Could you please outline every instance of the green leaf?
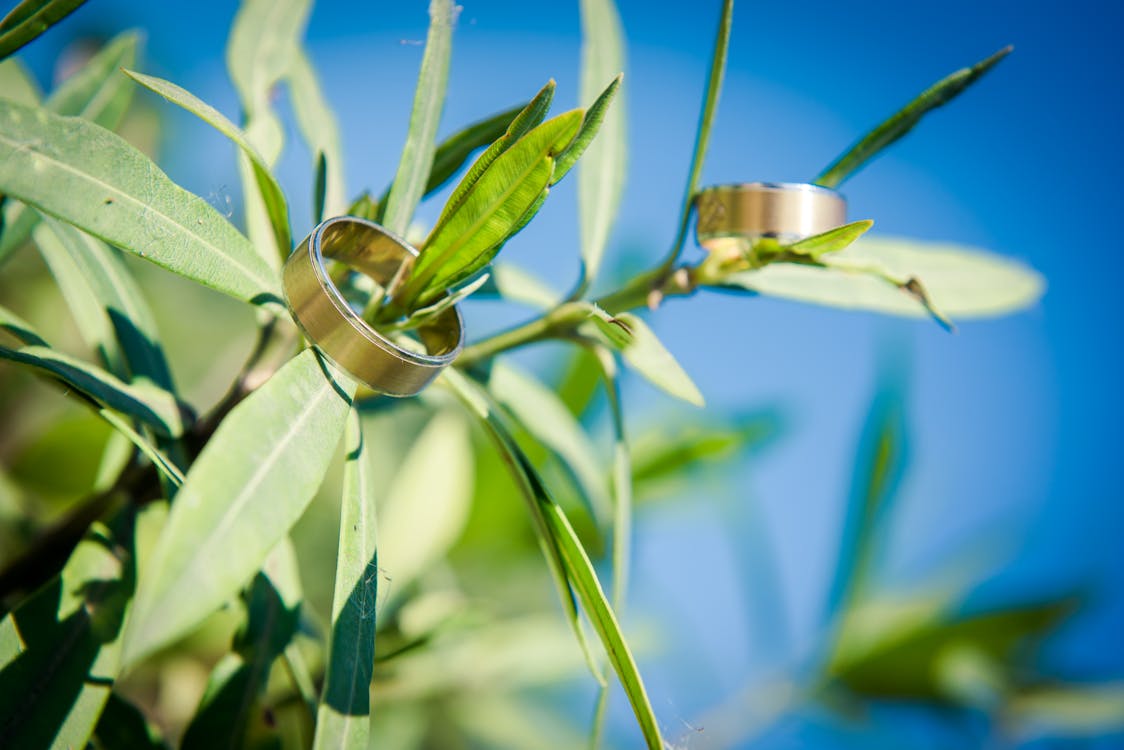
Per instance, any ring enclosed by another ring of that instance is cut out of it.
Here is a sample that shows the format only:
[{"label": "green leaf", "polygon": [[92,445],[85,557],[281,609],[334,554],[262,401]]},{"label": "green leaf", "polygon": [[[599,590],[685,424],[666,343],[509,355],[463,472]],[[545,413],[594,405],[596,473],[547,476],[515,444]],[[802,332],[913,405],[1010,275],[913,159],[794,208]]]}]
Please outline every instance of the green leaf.
[{"label": "green leaf", "polygon": [[601,336],[594,336],[603,343],[620,352],[628,365],[652,384],[669,394],[701,408],[705,405],[703,397],[694,383],[668,350],[663,345],[643,320],[628,312],[611,316],[596,307],[589,321],[581,326],[588,336],[595,329]]},{"label": "green leaf", "polygon": [[[581,10],[583,39],[580,101],[591,102],[585,114],[581,130],[572,145],[560,156],[553,182],[559,182],[588,147],[579,175],[579,213],[583,267],[582,288],[587,287],[597,275],[623,190],[627,157],[627,135],[623,101],[613,108],[609,107],[617,93],[624,70],[624,46],[620,20],[613,0],[581,0]],[[604,131],[599,139],[593,140],[599,130]]]},{"label": "green leaf", "polygon": [[813,180],[814,184],[832,188],[837,187],[883,150],[909,132],[929,112],[952,100],[984,75],[1014,49],[1008,46],[970,67],[959,70],[934,84],[904,107],[861,138]]},{"label": "green leaf", "polygon": [[251,726],[274,661],[282,655],[297,631],[302,597],[297,561],[291,542],[284,538],[270,554],[262,571],[257,574],[243,597],[246,613],[245,623],[235,635],[232,652],[225,655],[212,672],[199,706],[184,734],[182,746],[185,750],[196,748],[203,750],[218,747],[242,747],[248,744],[244,739]]},{"label": "green leaf", "polygon": [[353,410],[348,420],[345,436],[345,463],[336,574],[332,606],[332,632],[321,700],[317,715],[314,748],[320,750],[330,748],[367,747],[370,722],[369,688],[372,678],[376,629],[376,605],[378,590],[378,564],[375,503],[370,464],[358,416]]},{"label": "green leaf", "polygon": [[602,528],[610,526],[611,504],[604,470],[589,436],[554,392],[528,374],[521,371],[505,361],[495,361],[487,384],[495,399],[509,410],[514,418],[533,437],[555,455],[580,490],[581,497],[593,517]]},{"label": "green leaf", "polygon": [[800,240],[789,245],[783,246],[784,251],[817,259],[824,255],[840,251],[848,247],[873,226],[873,220],[861,220],[846,224]]},{"label": "green leaf", "polygon": [[921,318],[927,314],[915,296],[887,283],[878,273],[922,280],[934,305],[952,317],[969,318],[1004,315],[1033,305],[1043,294],[1045,282],[1038,273],[1018,262],[971,248],[947,243],[931,243],[908,239],[866,237],[831,258],[834,268],[773,264],[759,270],[731,275],[722,280],[725,285],[767,295],[847,309],[862,310]]},{"label": "green leaf", "polygon": [[0,328],[8,334],[16,338],[20,343],[35,346],[47,347],[49,345],[34,329],[29,323],[5,307],[0,306]]},{"label": "green leaf", "polygon": [[8,58],[0,62],[0,98],[15,102],[27,106],[36,106],[41,102],[42,94],[37,84],[21,61],[16,58]]},{"label": "green leaf", "polygon": [[409,307],[424,303],[443,294],[445,289],[474,274],[489,263],[548,185],[554,168],[554,157],[571,142],[580,126],[581,110],[573,110],[537,126],[499,156],[478,179],[457,210],[439,221],[427,240],[411,275],[398,298],[399,304]]},{"label": "green leaf", "polygon": [[311,348],[298,355],[230,412],[194,463],[170,513],[153,561],[139,582],[137,599],[126,640],[126,663],[132,665],[191,630],[236,593],[260,567],[269,552],[300,518],[324,476],[342,430],[355,385],[345,376],[333,370]]},{"label": "green leaf", "polygon": [[[389,597],[398,598],[407,593],[409,585],[437,561],[443,558],[462,533],[470,511],[473,483],[473,454],[466,425],[460,414],[445,412],[434,417],[419,436],[400,466],[387,492],[387,503],[380,508],[380,565],[395,583]],[[434,457],[440,457],[441,471],[434,471]]]},{"label": "green leaf", "polygon": [[661,750],[664,746],[657,723],[634,659],[628,647],[612,609],[604,594],[591,563],[561,507],[551,498],[541,480],[520,450],[483,390],[472,384],[454,371],[447,370],[442,376],[470,411],[476,415],[508,464],[513,476],[529,504],[547,559],[557,559],[551,566],[560,565],[562,590],[572,587],[603,645],[633,708],[647,745],[652,750]]},{"label": "green leaf", "polygon": [[39,36],[79,7],[86,0],[23,0],[0,21],[0,59],[6,58]]},{"label": "green leaf", "polygon": [[245,134],[221,113],[176,84],[151,76],[125,69],[125,74],[141,85],[200,118],[233,142],[250,161],[258,189],[265,206],[277,245],[283,252],[282,259],[287,258],[291,245],[288,208],[283,192],[264,159],[247,139]]},{"label": "green leaf", "polygon": [[404,321],[398,327],[403,329],[414,328],[429,320],[431,320],[449,308],[458,304],[469,297],[488,283],[490,279],[489,273],[484,273],[475,280],[439,299],[434,303],[416,310]]},{"label": "green leaf", "polygon": [[95,746],[103,750],[166,750],[167,746],[150,727],[146,718],[139,708],[114,691],[109,695],[95,729]]},{"label": "green leaf", "polygon": [[60,576],[54,578],[0,621],[0,743],[5,747],[85,747],[119,672],[122,627],[135,581],[134,506],[120,512],[108,526],[96,523],[72,552]]},{"label": "green leaf", "polygon": [[[473,123],[445,139],[437,146],[425,191],[426,196],[439,189],[459,171],[474,151],[488,146],[503,136],[516,117],[522,112],[526,105],[522,105],[498,113],[480,121]],[[385,203],[385,196],[380,202]]]},{"label": "green leaf", "polygon": [[126,383],[98,367],[42,345],[28,345],[15,348],[0,346],[0,359],[5,359],[28,368],[41,375],[57,380],[67,388],[72,389],[95,405],[119,411],[140,421],[165,436],[177,437],[184,431],[180,407],[174,396],[163,389],[146,382]]},{"label": "green leaf", "polygon": [[[138,35],[133,32],[124,32],[108,43],[77,72],[62,83],[48,98],[44,106],[56,114],[82,117],[111,130],[116,129],[130,104],[134,87],[120,72],[119,68],[132,66],[135,62]],[[27,240],[38,221],[38,214],[18,202],[4,206],[4,232],[0,234],[0,261]],[[19,102],[30,105],[38,102]]]},{"label": "green leaf", "polygon": [[256,255],[249,242],[209,204],[174,184],[150,159],[115,134],[82,119],[65,117],[0,101],[0,191],[51,214],[105,241],[233,297],[258,304],[281,303],[278,275]]},{"label": "green leaf", "polygon": [[110,370],[120,378],[144,379],[170,392],[175,393],[170,371],[159,342],[159,335],[150,309],[119,253],[98,240],[70,226],[48,217],[35,231],[36,242],[61,289],[88,344],[101,351]]},{"label": "green leaf", "polygon": [[561,301],[562,295],[550,287],[542,280],[526,270],[507,263],[497,262],[491,265],[488,282],[483,285],[479,291],[481,296],[497,296],[505,300],[522,304],[545,311],[551,309]]},{"label": "green leaf", "polygon": [[701,110],[692,159],[681,207],[677,233],[672,245],[661,266],[662,270],[670,270],[678,256],[686,239],[689,221],[708,146],[714,115],[716,111],[724,76],[732,21],[734,0],[724,0],[719,20],[706,90]]},{"label": "green leaf", "polygon": [[416,90],[406,142],[402,152],[397,172],[387,200],[382,223],[393,232],[403,235],[425,190],[434,158],[436,133],[444,104],[450,57],[452,32],[456,12],[452,0],[431,0],[429,7],[430,25]]},{"label": "green leaf", "polygon": [[323,199],[313,218],[315,224],[328,217],[342,214],[346,208],[346,185],[344,163],[338,124],[335,115],[323,94],[311,61],[303,50],[298,49],[292,58],[287,77],[296,123],[317,164],[317,174],[323,174]]},{"label": "green leaf", "polygon": [[1088,685],[1072,684],[1038,688],[1021,691],[1010,699],[1001,714],[1004,725],[1016,727],[1017,734],[1031,733],[1035,735],[1046,734],[1051,736],[1088,737],[1105,737],[1110,733],[1117,733],[1124,729],[1124,686],[1118,682]]}]

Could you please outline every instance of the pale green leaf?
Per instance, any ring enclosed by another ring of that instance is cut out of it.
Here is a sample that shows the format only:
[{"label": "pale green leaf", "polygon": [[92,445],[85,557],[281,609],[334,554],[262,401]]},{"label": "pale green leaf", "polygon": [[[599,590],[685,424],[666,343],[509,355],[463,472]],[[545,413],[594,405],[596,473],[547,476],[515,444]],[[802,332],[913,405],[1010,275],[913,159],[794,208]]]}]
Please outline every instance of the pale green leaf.
[{"label": "pale green leaf", "polygon": [[406,140],[394,181],[387,200],[382,223],[397,234],[405,234],[415,210],[424,193],[434,158],[437,129],[444,104],[450,59],[452,32],[457,10],[451,0],[430,0],[429,11],[430,23]]},{"label": "pale green leaf", "polygon": [[0,60],[7,57],[45,32],[83,4],[86,0],[21,0],[0,22]]},{"label": "pale green leaf", "polygon": [[0,62],[0,98],[15,102],[27,106],[36,106],[41,102],[42,94],[36,82],[22,62],[17,58],[8,58]]},{"label": "pale green leaf", "polygon": [[553,553],[547,552],[548,559],[555,554],[559,557],[564,586],[572,587],[597,634],[631,704],[648,748],[652,750],[664,750],[663,740],[635,660],[624,638],[612,608],[604,594],[590,560],[561,507],[550,497],[545,487],[488,400],[486,393],[458,375],[447,372],[443,377],[461,397],[463,403],[478,417],[511,469],[513,477],[521,487],[532,509],[545,551],[553,549]]},{"label": "pale green leaf", "polygon": [[5,747],[85,747],[119,672],[122,628],[135,580],[134,520],[137,510],[130,506],[121,511],[107,526],[97,522],[73,551],[61,573],[0,621],[0,743]]},{"label": "pale green leaf", "polygon": [[404,321],[395,327],[400,328],[413,328],[428,320],[433,319],[449,308],[454,306],[466,299],[486,285],[490,280],[490,273],[483,273],[477,278],[467,284],[439,299],[431,304],[416,310]]},{"label": "pale green leaf", "polygon": [[[129,421],[117,413],[108,409],[100,409],[97,414],[146,456],[173,487],[178,487],[182,485],[185,479],[181,470],[168,456],[133,429]],[[111,479],[117,477],[119,470],[111,472]],[[103,462],[103,470],[98,473],[103,476],[105,467]]]},{"label": "pale green leaf", "polygon": [[[473,456],[466,424],[458,413],[443,412],[436,415],[425,428],[406,456],[386,493],[386,503],[380,507],[380,565],[395,583],[389,595],[396,599],[407,593],[409,585],[435,563],[443,558],[462,532],[471,506],[473,482]],[[439,456],[440,470],[434,471],[434,461]]]},{"label": "pale green leaf", "polygon": [[804,238],[794,243],[782,247],[785,251],[817,259],[824,255],[842,250],[851,245],[874,225],[872,220],[860,220],[831,229],[819,234]]},{"label": "pale green leaf", "polygon": [[1118,733],[1124,729],[1124,684],[1114,682],[1097,684],[1074,684],[1051,686],[1021,691],[1010,699],[1002,712],[1004,723],[1019,728],[1020,734],[1098,738],[1105,738],[1111,733]]},{"label": "pale green leaf", "polygon": [[139,582],[137,601],[126,639],[126,662],[132,665],[186,633],[235,595],[260,567],[269,552],[299,519],[321,482],[342,431],[355,385],[309,349],[294,358],[235,408],[220,425],[192,467],[172,509],[153,562]]},{"label": "pale green leaf", "polygon": [[[1044,292],[1045,282],[1037,272],[1016,261],[975,249],[948,243],[932,243],[909,239],[865,237],[831,258],[838,268],[820,268],[787,264],[773,264],[759,270],[731,275],[724,280],[727,285],[762,294],[835,307],[922,318],[927,313],[914,296],[869,273],[871,266],[901,277],[920,279],[934,304],[948,315],[957,318],[991,317],[1011,313],[1035,304]],[[855,264],[855,271],[848,272],[842,264]]]},{"label": "pale green leaf", "polygon": [[505,300],[522,304],[545,311],[551,309],[561,301],[562,295],[552,288],[544,281],[528,271],[508,263],[498,262],[492,264],[489,274],[489,281],[480,288],[480,296],[497,296]]},{"label": "pale green leaf", "polygon": [[955,72],[930,87],[904,107],[861,138],[813,180],[814,184],[835,188],[856,172],[883,150],[909,132],[929,112],[952,100],[985,74],[1012,51],[1013,47],[1006,47],[972,66]]},{"label": "pale green leaf", "polygon": [[34,238],[74,314],[76,322],[89,344],[102,352],[111,370],[120,378],[145,379],[173,393],[172,378],[160,344],[153,316],[137,284],[117,251],[81,231],[48,217],[36,230]]},{"label": "pale green leaf", "polygon": [[433,229],[399,298],[401,304],[408,306],[415,302],[423,303],[442,294],[446,288],[472,275],[488,264],[547,187],[554,168],[554,157],[571,142],[580,126],[582,111],[574,110],[547,121],[530,131],[499,156],[476,181],[457,211],[443,218]]},{"label": "pale green leaf", "polygon": [[605,472],[589,436],[555,393],[530,375],[523,372],[505,361],[500,360],[493,364],[488,385],[494,396],[531,435],[556,456],[581,491],[581,496],[592,516],[603,527],[608,527],[611,515],[611,506]]},{"label": "pale green leaf", "polygon": [[126,383],[98,367],[42,345],[29,345],[16,348],[0,347],[0,358],[24,366],[38,374],[58,381],[100,407],[107,407],[135,418],[164,436],[177,437],[183,432],[183,422],[179,404],[173,396],[163,389],[146,382]]},{"label": "pale green leaf", "polygon": [[268,215],[277,246],[283,251],[283,258],[287,257],[291,244],[288,207],[282,190],[272,173],[269,166],[240,129],[221,113],[176,84],[151,76],[125,69],[124,73],[141,85],[200,118],[233,142],[250,161],[258,189]]},{"label": "pale green leaf", "polygon": [[698,388],[672,355],[663,345],[643,320],[630,313],[622,313],[614,317],[628,332],[630,339],[620,350],[625,362],[634,370],[654,385],[669,394],[701,408],[705,405],[704,399]]},{"label": "pale green leaf", "polygon": [[[135,32],[126,32],[117,36],[102,48],[77,72],[62,83],[48,98],[44,104],[45,108],[57,114],[83,117],[111,130],[116,129],[131,101],[134,86],[120,73],[120,68],[132,66],[135,62],[138,36]],[[28,239],[38,220],[38,214],[19,203],[4,205],[4,230],[0,235],[0,261]],[[19,102],[31,105],[37,102]]]},{"label": "pale green leaf", "polygon": [[321,699],[317,714],[314,748],[320,750],[330,748],[367,747],[370,722],[369,687],[372,679],[376,625],[376,605],[378,590],[378,560],[374,490],[369,458],[357,413],[351,412],[344,439],[345,462],[338,551],[332,609],[332,631]]},{"label": "pale green leaf", "polygon": [[732,21],[734,0],[724,0],[719,20],[704,99],[702,105],[692,158],[681,206],[677,233],[672,245],[661,266],[663,270],[671,269],[681,250],[686,239],[690,216],[709,143],[710,133],[720,94],[724,76]]},{"label": "pale green leaf", "polygon": [[627,140],[624,101],[610,107],[618,90],[624,65],[623,33],[614,0],[581,0],[581,8],[583,39],[580,100],[589,103],[581,131],[569,149],[560,158],[553,182],[557,182],[585,152],[579,172],[579,217],[583,266],[582,287],[587,286],[597,276],[623,191],[627,157]]},{"label": "pale green leaf", "polygon": [[256,255],[249,242],[209,204],[174,184],[145,155],[114,134],[92,123],[0,101],[0,191],[70,223],[97,237],[184,276],[242,300],[257,304],[280,303],[279,276]]},{"label": "pale green leaf", "polygon": [[[291,60],[286,79],[289,87],[296,123],[317,164],[322,164],[323,186],[321,205],[313,219],[316,224],[326,218],[344,213],[347,207],[345,194],[346,188],[344,161],[338,125],[335,115],[323,94],[313,65],[305,51],[299,48]],[[321,174],[321,166],[316,169]]]},{"label": "pale green leaf", "polygon": [[34,329],[29,323],[10,310],[0,305],[0,330],[14,337],[22,344],[45,347],[50,346]]}]

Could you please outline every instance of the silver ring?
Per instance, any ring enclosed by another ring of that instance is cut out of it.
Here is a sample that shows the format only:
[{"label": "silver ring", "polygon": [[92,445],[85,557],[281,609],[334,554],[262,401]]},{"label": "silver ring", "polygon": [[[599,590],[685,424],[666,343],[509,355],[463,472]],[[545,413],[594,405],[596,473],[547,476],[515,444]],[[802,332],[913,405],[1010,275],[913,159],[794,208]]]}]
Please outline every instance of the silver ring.
[{"label": "silver ring", "polygon": [[788,242],[794,241],[823,232],[846,223],[846,201],[838,191],[811,184],[754,182],[707,187],[699,193],[696,200],[697,215],[696,232],[698,243],[708,250],[720,249],[733,240],[773,237]]},{"label": "silver ring", "polygon": [[326,220],[315,228],[286,261],[283,271],[283,284],[286,300],[294,319],[311,343],[342,369],[377,392],[396,397],[410,396],[419,392],[459,355],[464,341],[463,319],[455,305],[413,330],[419,340],[418,351],[405,347],[371,327],[348,303],[333,281],[325,265],[325,258],[341,262],[370,277],[383,286],[389,284],[402,264],[417,256],[419,252],[398,236],[375,223],[354,217],[345,216]]}]

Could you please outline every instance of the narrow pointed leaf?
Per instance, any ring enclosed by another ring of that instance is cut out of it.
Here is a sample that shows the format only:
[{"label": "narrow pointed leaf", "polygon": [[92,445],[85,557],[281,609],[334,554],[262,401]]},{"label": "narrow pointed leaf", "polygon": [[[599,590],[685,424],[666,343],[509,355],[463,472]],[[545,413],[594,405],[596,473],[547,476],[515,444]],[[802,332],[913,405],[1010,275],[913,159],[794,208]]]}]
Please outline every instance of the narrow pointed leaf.
[{"label": "narrow pointed leaf", "polygon": [[425,191],[427,195],[439,189],[459,171],[475,151],[490,145],[505,134],[508,128],[526,105],[522,105],[498,113],[468,126],[445,139],[437,146]]},{"label": "narrow pointed leaf", "polygon": [[[924,284],[932,303],[949,316],[956,318],[988,317],[1006,314],[1034,305],[1043,294],[1046,283],[1036,271],[1016,261],[972,248],[946,243],[933,243],[901,238],[865,237],[833,257],[835,264],[873,264],[898,277],[920,279]],[[786,264],[773,264],[759,270],[731,275],[723,280],[726,285],[762,294],[835,307],[923,318],[927,313],[915,296],[861,270],[848,273],[844,267],[824,268]]]},{"label": "narrow pointed leaf", "polygon": [[337,119],[322,91],[312,62],[304,50],[298,50],[293,56],[286,78],[292,99],[294,116],[301,134],[318,163],[323,162],[323,193],[322,206],[313,219],[317,223],[325,218],[342,214],[346,208],[346,185],[344,161]]},{"label": "narrow pointed leaf", "polygon": [[459,393],[463,391],[462,400],[479,418],[512,469],[513,477],[529,491],[528,499],[541,523],[537,528],[544,536],[544,543],[557,550],[566,580],[573,589],[603,645],[611,663],[632,706],[647,746],[651,750],[664,750],[663,740],[635,661],[625,641],[613,610],[604,594],[590,560],[561,507],[551,498],[542,482],[488,402],[484,391],[470,385],[458,375],[452,385]]},{"label": "narrow pointed leaf", "polygon": [[549,310],[561,301],[562,295],[548,285],[541,279],[523,269],[507,263],[499,262],[491,264],[488,282],[482,286],[479,292],[481,296],[497,296],[505,300],[519,303],[542,310]]},{"label": "narrow pointed leaf", "polygon": [[434,318],[449,308],[458,304],[486,285],[490,280],[490,274],[484,272],[481,276],[462,287],[441,298],[436,302],[415,311],[401,324],[400,328],[413,328],[428,320]]},{"label": "narrow pointed leaf", "polygon": [[593,321],[605,337],[603,341],[619,351],[628,365],[652,384],[669,394],[701,408],[706,404],[701,393],[688,375],[642,319],[630,313],[622,313],[607,320],[602,315],[594,316]]},{"label": "narrow pointed leaf", "polygon": [[873,226],[873,220],[861,220],[836,227],[820,234],[805,238],[783,248],[787,251],[817,259],[824,255],[842,250],[849,246]]},{"label": "narrow pointed leaf", "polygon": [[6,58],[45,32],[83,4],[86,0],[23,0],[0,21],[0,59]]},{"label": "narrow pointed leaf", "polygon": [[345,436],[345,463],[336,574],[332,608],[332,630],[321,702],[318,708],[314,744],[315,750],[367,746],[370,722],[369,687],[372,679],[376,625],[376,604],[378,592],[378,561],[374,491],[368,454],[357,414],[353,411],[348,420]]},{"label": "narrow pointed leaf", "polygon": [[581,110],[573,110],[537,126],[497,158],[477,181],[457,211],[435,227],[428,238],[412,274],[401,295],[402,303],[408,305],[415,300],[423,303],[442,294],[444,289],[477,272],[488,263],[547,187],[554,167],[554,157],[570,143],[580,126]]},{"label": "narrow pointed leaf", "polygon": [[48,347],[49,345],[34,329],[29,323],[7,308],[0,306],[0,330],[13,337],[23,344],[34,346]]},{"label": "narrow pointed leaf", "polygon": [[60,574],[0,620],[0,747],[85,747],[119,672],[122,628],[135,581],[134,517],[137,509],[128,506],[107,526],[98,522],[74,550]]},{"label": "narrow pointed leaf", "polygon": [[0,191],[70,223],[101,239],[191,279],[242,300],[257,304],[280,303],[279,276],[256,255],[249,242],[210,205],[176,185],[146,156],[113,133],[82,119],[65,117],[0,101]]},{"label": "narrow pointed leaf", "polygon": [[690,216],[709,143],[710,133],[722,86],[725,70],[733,12],[734,0],[724,0],[719,20],[706,89],[702,105],[691,164],[681,206],[677,234],[662,265],[665,270],[670,269],[679,255],[686,238]]},{"label": "narrow pointed leaf", "polygon": [[62,289],[64,297],[71,306],[80,330],[85,331],[89,344],[104,351],[112,369],[120,378],[144,378],[174,394],[172,379],[159,339],[153,316],[136,282],[117,251],[85,233],[49,217],[35,230],[36,242]]},{"label": "narrow pointed leaf", "polygon": [[624,63],[623,35],[614,0],[581,0],[583,41],[580,100],[589,103],[580,133],[566,152],[560,156],[553,182],[558,182],[585,152],[579,175],[579,218],[583,267],[582,287],[586,287],[597,275],[623,191],[627,156],[627,140],[623,100],[610,107],[619,90]]},{"label": "narrow pointed leaf", "polygon": [[834,188],[841,184],[882,151],[908,133],[929,112],[949,102],[978,80],[1014,49],[1008,46],[970,67],[959,70],[934,84],[896,113],[869,132],[839,157],[813,180],[814,184]]},{"label": "narrow pointed leaf", "polygon": [[494,396],[533,437],[556,456],[581,491],[581,496],[593,518],[605,529],[610,525],[611,505],[604,470],[589,436],[553,391],[528,374],[501,360],[494,363],[488,383]]},{"label": "narrow pointed leaf", "polygon": [[396,175],[386,203],[382,222],[392,231],[403,235],[425,190],[434,158],[436,134],[444,104],[450,57],[452,32],[456,12],[452,0],[431,0],[429,8],[430,25],[418,80],[408,134]]},{"label": "narrow pointed leaf", "polygon": [[125,69],[124,73],[141,85],[200,118],[232,141],[250,161],[261,196],[272,227],[277,246],[284,249],[286,258],[291,245],[288,207],[282,190],[264,159],[248,140],[245,134],[221,113],[178,85],[162,79]]},{"label": "narrow pointed leaf", "polygon": [[99,407],[106,407],[135,418],[165,436],[177,437],[182,433],[183,425],[179,404],[173,396],[163,389],[147,383],[128,384],[96,366],[41,345],[30,345],[16,348],[0,347],[0,358],[19,364],[42,376],[54,379],[88,399]]},{"label": "narrow pointed leaf", "polygon": [[167,750],[168,746],[160,739],[159,734],[152,729],[142,711],[115,691],[110,693],[95,729],[95,746],[103,750]]},{"label": "narrow pointed leaf", "polygon": [[[125,32],[112,39],[77,72],[62,83],[46,100],[43,107],[57,114],[82,117],[111,130],[117,128],[130,104],[134,86],[119,70],[123,67],[130,67],[135,63],[138,35],[134,32]],[[37,213],[20,203],[12,203],[4,206],[4,230],[0,235],[0,262],[13,250],[27,241],[39,218]],[[31,105],[38,102],[19,102]]]},{"label": "narrow pointed leaf", "polygon": [[17,58],[8,58],[0,62],[0,98],[18,103],[27,106],[35,106],[39,104],[42,98],[42,94],[36,82],[22,62]]},{"label": "narrow pointed leaf", "polygon": [[153,563],[139,582],[138,595],[126,642],[126,663],[133,664],[191,630],[235,594],[261,566],[269,552],[300,518],[324,476],[343,429],[355,384],[325,364],[311,348],[294,358],[234,409],[222,423],[191,468],[162,532]]}]

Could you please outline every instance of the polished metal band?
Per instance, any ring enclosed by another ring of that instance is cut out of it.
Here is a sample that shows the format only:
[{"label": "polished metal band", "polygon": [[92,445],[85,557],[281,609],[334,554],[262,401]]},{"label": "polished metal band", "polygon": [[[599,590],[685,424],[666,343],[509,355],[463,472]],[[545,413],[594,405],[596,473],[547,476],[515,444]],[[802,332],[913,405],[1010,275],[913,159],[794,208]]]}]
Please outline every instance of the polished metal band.
[{"label": "polished metal band", "polygon": [[810,184],[756,182],[708,187],[698,194],[696,234],[700,245],[711,250],[724,245],[730,240],[764,237],[775,237],[784,241],[793,241],[820,233],[846,223],[846,202],[841,194],[833,190]]},{"label": "polished metal band", "polygon": [[414,395],[421,390],[460,353],[463,345],[463,323],[459,310],[453,306],[414,330],[425,353],[406,348],[373,328],[349,305],[333,282],[325,265],[325,258],[341,262],[370,277],[381,285],[388,285],[401,265],[417,254],[416,250],[403,240],[375,223],[353,217],[337,217],[325,221],[316,227],[287,260],[282,274],[286,300],[294,318],[307,337],[320,351],[352,376],[380,393],[398,397]]}]

